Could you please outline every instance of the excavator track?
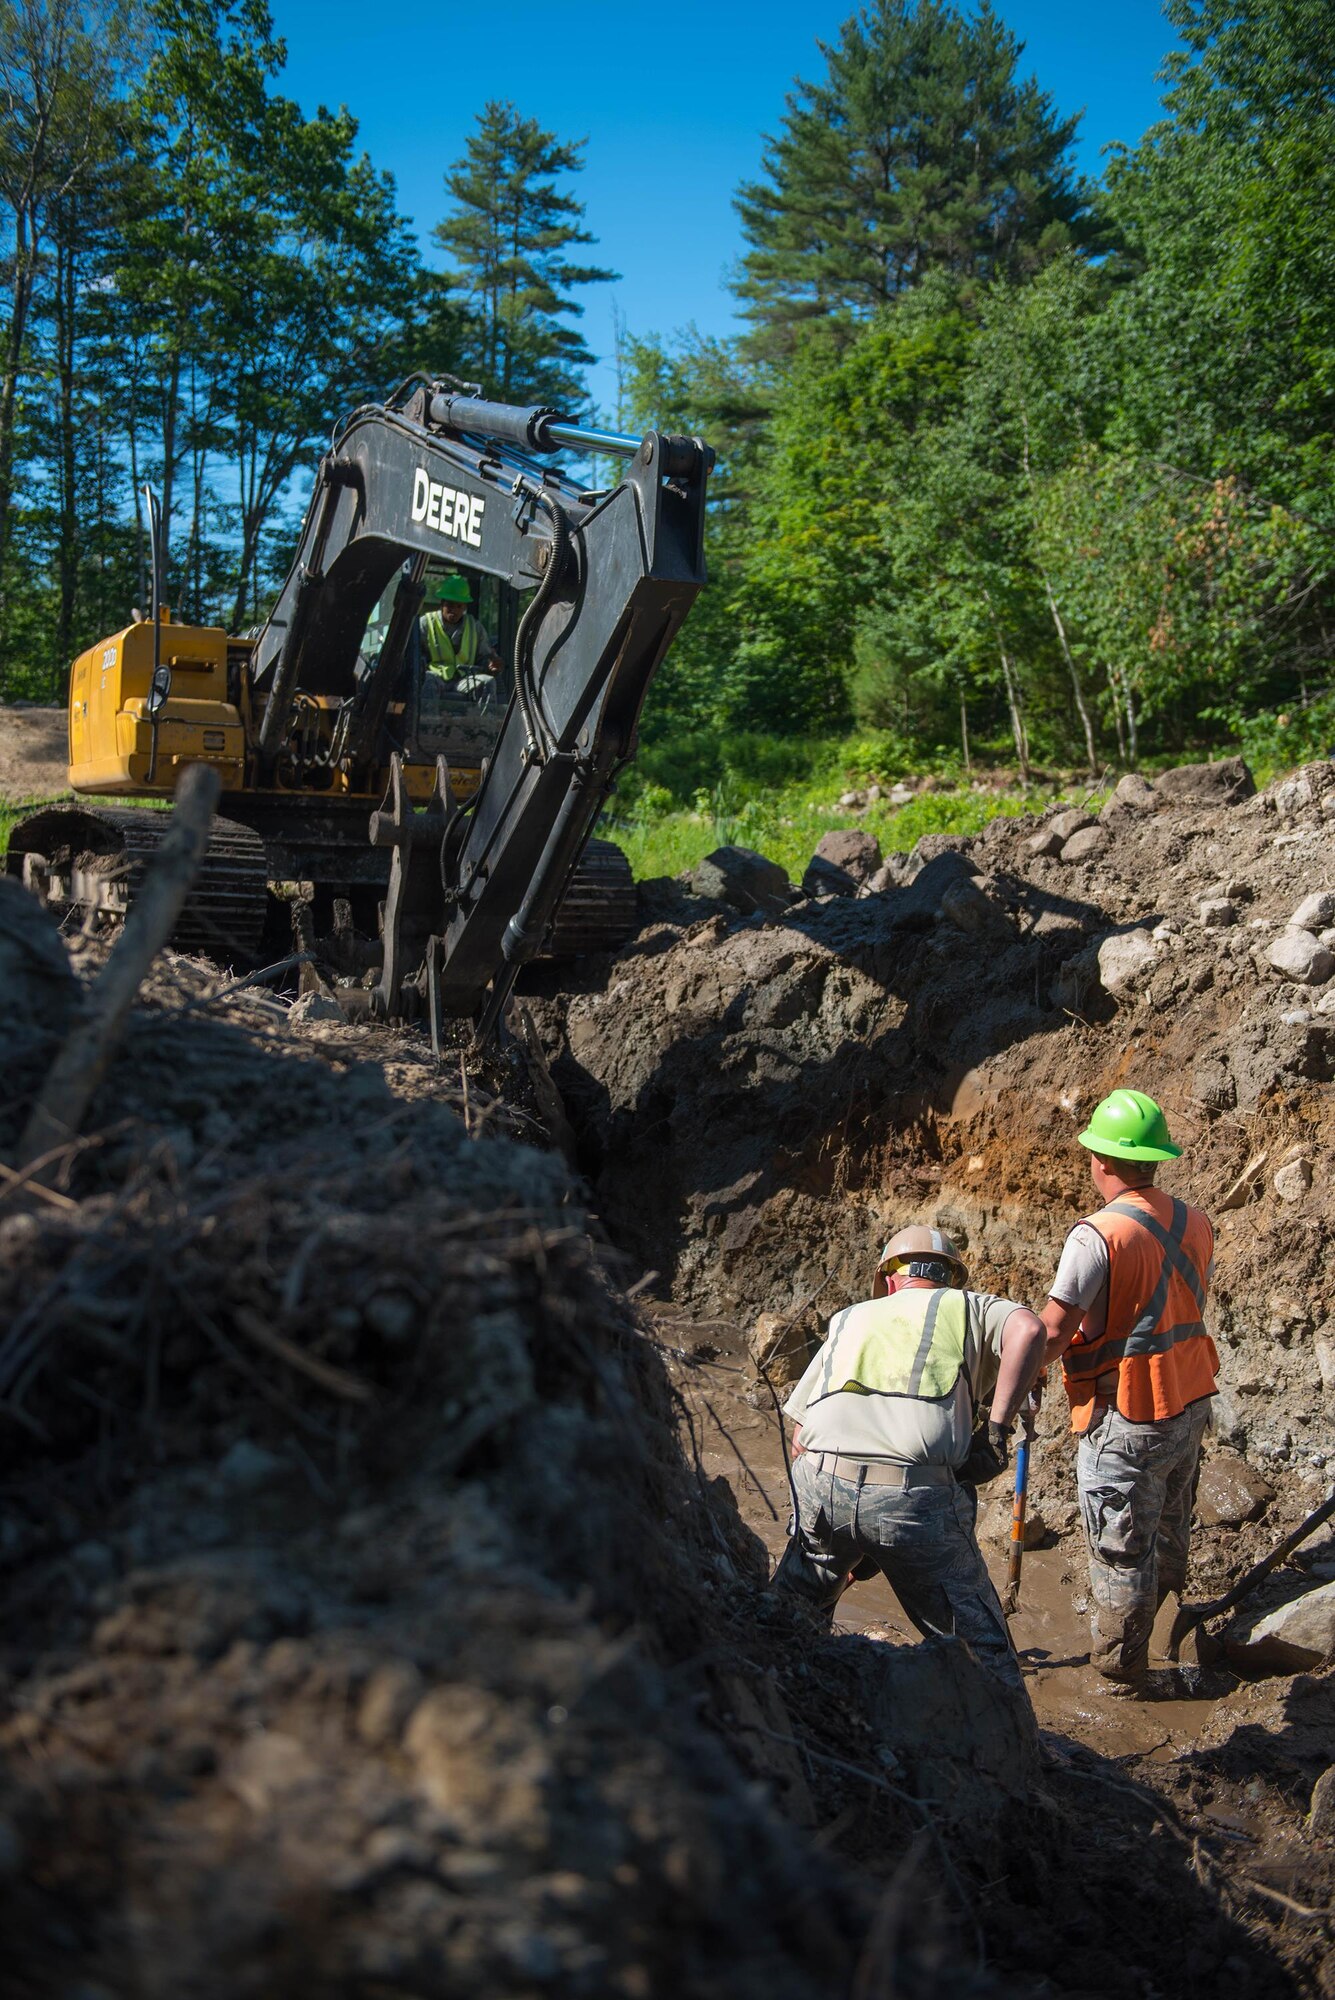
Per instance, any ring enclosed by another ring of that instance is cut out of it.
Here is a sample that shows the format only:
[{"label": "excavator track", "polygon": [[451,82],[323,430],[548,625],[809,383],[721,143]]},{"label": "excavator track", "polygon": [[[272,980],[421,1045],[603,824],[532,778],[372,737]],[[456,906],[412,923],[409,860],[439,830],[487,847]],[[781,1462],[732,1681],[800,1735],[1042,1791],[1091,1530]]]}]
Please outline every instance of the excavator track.
[{"label": "excavator track", "polygon": [[542,956],[548,959],[565,959],[585,954],[617,951],[633,933],[637,924],[637,894],[630,866],[621,850],[609,842],[591,838],[585,847],[554,918]]},{"label": "excavator track", "polygon": [[[47,808],[26,817],[12,829],[6,867],[60,915],[72,910],[122,918],[139,890],[148,863],[166,833],[171,817],[165,812],[104,807],[81,803]],[[266,915],[269,872],[264,841],[250,828],[216,817],[206,852],[171,942],[178,950],[200,952],[222,962],[253,958],[260,948]]]}]

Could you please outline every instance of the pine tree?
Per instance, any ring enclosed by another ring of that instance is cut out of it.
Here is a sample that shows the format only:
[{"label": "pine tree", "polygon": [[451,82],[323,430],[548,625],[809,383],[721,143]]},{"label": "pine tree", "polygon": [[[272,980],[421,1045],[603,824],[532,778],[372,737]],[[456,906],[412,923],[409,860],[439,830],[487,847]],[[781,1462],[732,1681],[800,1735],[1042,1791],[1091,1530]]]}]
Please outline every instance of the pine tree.
[{"label": "pine tree", "polygon": [[446,281],[468,307],[475,329],[475,369],[487,389],[507,401],[579,404],[585,395],[580,373],[594,360],[577,328],[567,323],[583,313],[572,292],[587,285],[613,281],[618,273],[566,261],[565,251],[597,240],[583,227],[584,205],[555,179],[581,170],[584,141],[564,142],[506,102],[491,101],[479,115],[464,156],[447,174],[444,182],[456,208],[433,232],[456,266]]},{"label": "pine tree", "polygon": [[940,0],[879,0],[844,23],[837,43],[821,44],[827,75],[789,96],[782,134],[768,142],[761,181],[743,185],[735,202],[749,244],[736,289],[756,327],[753,350],[768,357],[786,352],[802,322],[837,315],[856,322],[897,297],[935,268],[978,280],[1028,271],[1082,234],[1083,202],[1066,159],[1079,119],[1059,119],[1048,94],[1016,74],[1023,47],[985,3],[971,20]]}]

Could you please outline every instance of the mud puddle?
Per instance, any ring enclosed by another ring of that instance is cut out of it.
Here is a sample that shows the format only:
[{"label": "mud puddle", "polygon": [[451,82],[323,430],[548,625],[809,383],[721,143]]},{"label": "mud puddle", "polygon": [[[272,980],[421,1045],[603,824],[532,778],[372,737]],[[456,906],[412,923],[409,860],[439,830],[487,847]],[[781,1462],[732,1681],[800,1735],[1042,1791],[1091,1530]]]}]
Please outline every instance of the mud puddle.
[{"label": "mud puddle", "polygon": [[[1170,1679],[1165,1668],[1154,1701],[1119,1696],[1089,1665],[1089,1640],[1083,1558],[1078,1542],[1069,1532],[1054,1546],[1029,1551],[1024,1560],[1021,1600],[1010,1626],[1040,1728],[1115,1760],[1168,1762],[1193,1746],[1220,1699],[1239,1683],[1231,1676],[1215,1671],[1204,1694],[1193,1691],[1190,1671]],[[690,1419],[701,1468],[708,1479],[725,1478],[746,1526],[762,1540],[773,1565],[784,1550],[791,1507],[786,1471],[786,1439],[772,1401],[748,1368],[737,1328],[730,1322],[685,1320],[672,1307],[651,1307],[648,1312]],[[898,1645],[919,1644],[919,1637],[883,1577],[856,1585],[840,1603],[834,1627]],[[980,1544],[999,1593],[1007,1583],[1008,1547],[984,1532]]]}]

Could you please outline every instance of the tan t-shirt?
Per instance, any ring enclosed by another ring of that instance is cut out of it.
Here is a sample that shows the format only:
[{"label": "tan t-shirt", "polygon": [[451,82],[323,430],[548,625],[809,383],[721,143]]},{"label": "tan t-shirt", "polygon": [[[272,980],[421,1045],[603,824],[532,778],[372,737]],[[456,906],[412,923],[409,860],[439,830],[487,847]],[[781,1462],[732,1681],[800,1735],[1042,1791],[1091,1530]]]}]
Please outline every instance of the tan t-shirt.
[{"label": "tan t-shirt", "polygon": [[963,1370],[950,1398],[939,1401],[904,1396],[846,1391],[822,1394],[822,1383],[848,1379],[839,1369],[837,1345],[846,1311],[831,1318],[827,1339],[784,1405],[785,1413],[801,1425],[800,1443],[805,1450],[835,1453],[863,1461],[886,1460],[898,1463],[960,1466],[969,1453],[975,1411],[996,1385],[1005,1323],[1021,1306],[993,1295],[965,1292],[967,1324]]}]

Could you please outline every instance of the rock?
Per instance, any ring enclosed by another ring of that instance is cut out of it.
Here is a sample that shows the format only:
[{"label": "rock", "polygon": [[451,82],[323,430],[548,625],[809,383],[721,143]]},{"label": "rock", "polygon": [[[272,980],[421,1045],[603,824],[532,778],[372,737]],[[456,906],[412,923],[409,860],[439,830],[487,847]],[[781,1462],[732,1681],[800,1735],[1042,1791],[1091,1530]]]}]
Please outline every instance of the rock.
[{"label": "rock", "polygon": [[1219,893],[1222,897],[1235,903],[1249,903],[1254,899],[1255,891],[1251,884],[1242,878],[1232,877],[1222,884]]},{"label": "rock", "polygon": [[1057,834],[1063,844],[1079,831],[1094,827],[1097,823],[1094,816],[1082,809],[1072,809],[1068,808],[1054,815],[1046,824],[1046,830]]},{"label": "rock", "polygon": [[817,854],[812,859],[803,875],[801,887],[805,896],[823,899],[836,896],[856,896],[859,885],[851,874]]},{"label": "rock", "polygon": [[224,1455],[217,1466],[217,1478],[223,1487],[239,1494],[255,1493],[288,1477],[291,1469],[287,1461],[248,1439],[239,1439]]},{"label": "rock", "polygon": [[1316,933],[1335,923],[1335,892],[1323,890],[1311,893],[1297,907],[1289,920],[1290,926]]},{"label": "rock", "polygon": [[1106,849],[1109,843],[1109,835],[1105,829],[1097,825],[1090,825],[1076,831],[1063,845],[1060,858],[1065,865],[1094,859]]},{"label": "rock", "polygon": [[1264,1150],[1250,1159],[1222,1197],[1214,1205],[1217,1211],[1228,1210],[1241,1207],[1259,1182],[1270,1154]]},{"label": "rock", "polygon": [[317,1783],[322,1768],[298,1738],[280,1731],[262,1729],[246,1738],[227,1762],[222,1775],[224,1784],[257,1814],[267,1813],[276,1803]]},{"label": "rock", "polygon": [[1316,1013],[1323,1015],[1335,1013],[1335,989],[1322,995],[1316,1004]]},{"label": "rock", "polygon": [[1205,1461],[1201,1468],[1195,1504],[1198,1517],[1205,1526],[1237,1526],[1260,1517],[1274,1495],[1274,1487],[1238,1453],[1218,1450]]},{"label": "rock", "polygon": [[1314,1352],[1323,1393],[1328,1398],[1335,1397],[1335,1338],[1330,1337],[1333,1330],[1329,1322],[1314,1339]]},{"label": "rock", "polygon": [[870,880],[883,863],[879,841],[871,833],[858,829],[841,829],[824,833],[817,844],[816,856],[831,863],[852,877],[858,885]]},{"label": "rock", "polygon": [[1139,772],[1127,772],[1119,781],[1113,792],[1101,811],[1100,817],[1114,817],[1122,811],[1140,812],[1153,811],[1160,801],[1150,783]]},{"label": "rock", "polygon": [[737,845],[728,845],[715,850],[686,875],[686,884],[695,894],[720,901],[746,915],[759,911],[768,915],[778,914],[793,900],[793,892],[786,873],[781,866],[753,850]]},{"label": "rock", "polygon": [[1335,1656],[1335,1581],[1306,1592],[1253,1621],[1242,1616],[1223,1636],[1227,1656],[1248,1668],[1282,1672],[1301,1672],[1321,1665]]},{"label": "rock", "polygon": [[900,885],[896,871],[890,865],[882,865],[861,887],[858,893],[863,896],[883,894]]},{"label": "rock", "polygon": [[947,888],[940,905],[942,917],[969,936],[1003,945],[1015,941],[1016,931],[1011,919],[973,878],[962,877]]},{"label": "rock", "polygon": [[1256,787],[1250,770],[1241,757],[1236,756],[1209,763],[1184,765],[1164,772],[1155,780],[1155,789],[1161,798],[1180,804],[1234,804],[1254,795]]},{"label": "rock", "polygon": [[857,790],[850,790],[839,796],[837,803],[841,809],[850,810],[863,809],[867,803],[867,796],[865,792]]},{"label": "rock", "polygon": [[900,808],[912,802],[915,795],[913,789],[901,782],[897,782],[890,790],[888,796],[888,801],[894,808]]},{"label": "rock", "polygon": [[948,850],[929,858],[894,903],[893,914],[895,925],[907,928],[927,929],[938,919],[944,897],[951,886],[960,881],[972,881],[977,871],[968,858],[953,850]]},{"label": "rock", "polygon": [[1162,953],[1146,929],[1138,928],[1129,932],[1117,934],[1104,939],[1098,948],[1097,957],[1099,979],[1105,991],[1115,998],[1136,990],[1158,963]]},{"label": "rock", "polygon": [[795,1384],[804,1373],[814,1351],[810,1337],[805,1328],[807,1314],[790,1315],[766,1312],[759,1315],[748,1341],[748,1352],[758,1371],[762,1370],[775,1390],[782,1390]]},{"label": "rock", "polygon": [[1279,1198],[1287,1203],[1301,1201],[1312,1184],[1313,1172],[1310,1161],[1303,1158],[1287,1163],[1276,1173],[1272,1185]]},{"label": "rock", "polygon": [[[1212,1054],[1201,1058],[1195,1065],[1192,1076],[1191,1091],[1192,1098],[1212,1110],[1221,1111],[1232,1109],[1236,1102],[1236,1088],[1227,1061],[1222,1055]],[[1224,1206],[1241,1206],[1240,1199],[1232,1201],[1225,1201]]]},{"label": "rock", "polygon": [[53,917],[20,882],[10,877],[0,876],[0,990],[4,991],[7,1022],[36,1026],[55,1035],[63,1035],[71,1024],[81,993],[62,937]]},{"label": "rock", "polygon": [[1065,843],[1062,835],[1052,826],[1046,826],[1026,841],[1027,851],[1037,857],[1055,858],[1061,851]]},{"label": "rock", "polygon": [[866,788],[865,797],[868,804],[879,802],[885,795],[882,787],[876,783],[872,783]]},{"label": "rock", "polygon": [[[920,863],[927,863],[949,855],[966,858],[974,837],[966,835],[928,834],[920,837],[914,846],[913,856]],[[976,866],[968,863],[971,874],[978,872]]]},{"label": "rock", "polygon": [[1335,970],[1335,956],[1305,929],[1285,929],[1266,952],[1267,963],[1281,975],[1298,983],[1318,985],[1324,984]]},{"label": "rock", "polygon": [[1205,928],[1224,928],[1234,925],[1238,920],[1238,910],[1236,905],[1228,899],[1206,899],[1199,906],[1199,920]]},{"label": "rock", "polygon": [[293,1005],[286,1016],[290,1025],[311,1025],[321,1023],[338,1023],[344,1020],[343,1012],[337,1001],[330,996],[316,992],[310,992],[300,997]]},{"label": "rock", "polygon": [[416,1666],[408,1661],[397,1660],[383,1664],[372,1673],[365,1686],[357,1714],[357,1732],[363,1742],[372,1747],[380,1747],[397,1741],[422,1696],[422,1677]]},{"label": "rock", "polygon": [[1335,1765],[1331,1765],[1318,1779],[1311,1794],[1307,1826],[1308,1832],[1314,1836],[1325,1839],[1335,1839]]}]

